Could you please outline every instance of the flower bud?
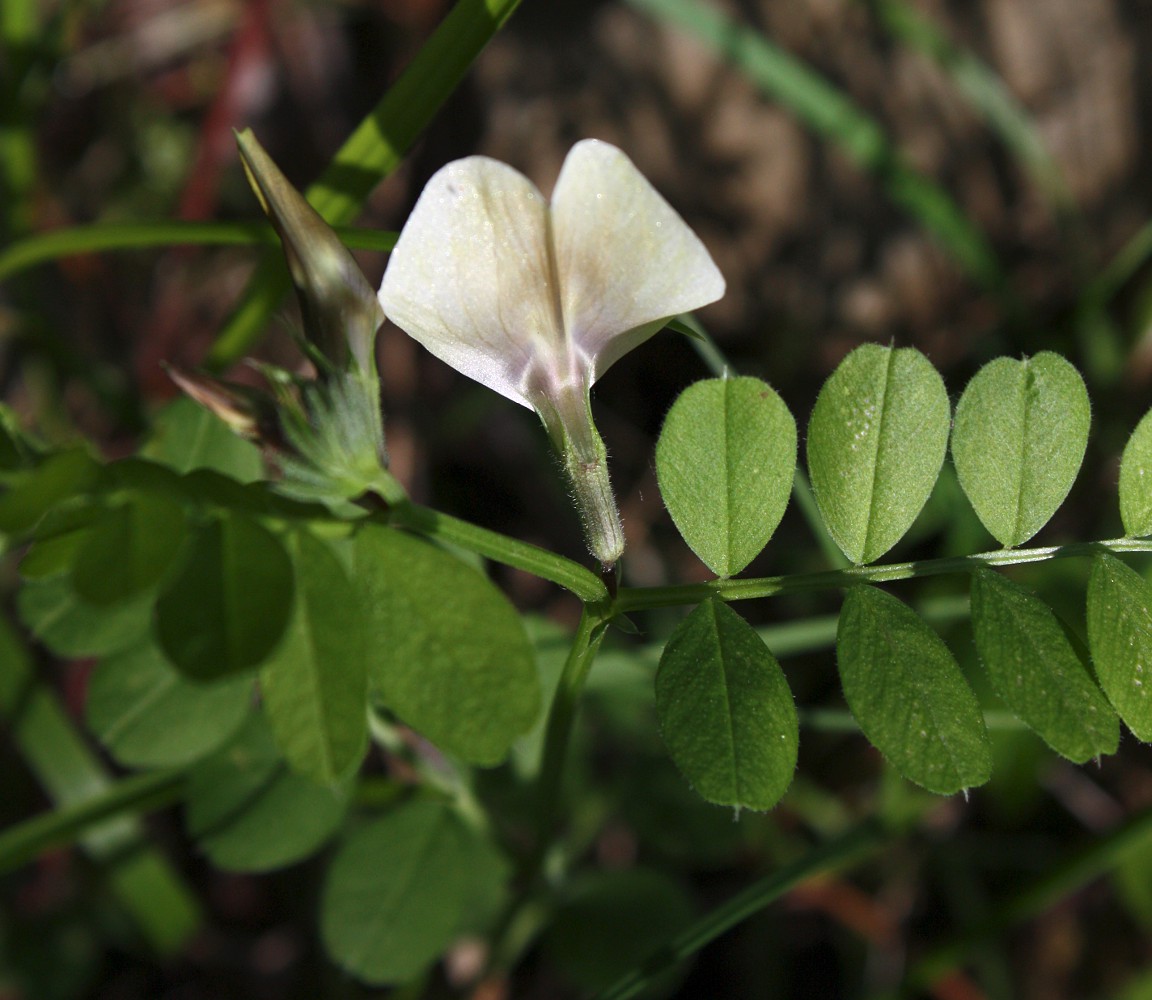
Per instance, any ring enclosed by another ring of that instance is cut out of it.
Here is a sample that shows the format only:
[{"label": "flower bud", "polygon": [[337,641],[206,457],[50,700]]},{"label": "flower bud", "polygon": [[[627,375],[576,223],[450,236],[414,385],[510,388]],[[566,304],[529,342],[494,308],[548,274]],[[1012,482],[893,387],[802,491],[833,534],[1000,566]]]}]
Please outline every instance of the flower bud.
[{"label": "flower bud", "polygon": [[325,368],[344,372],[349,366],[349,354],[363,377],[375,379],[374,340],[385,317],[374,292],[351,254],[328,224],[287,180],[249,129],[236,134],[241,159],[249,181],[281,241],[300,304],[306,336],[321,355],[321,377],[329,375]]}]

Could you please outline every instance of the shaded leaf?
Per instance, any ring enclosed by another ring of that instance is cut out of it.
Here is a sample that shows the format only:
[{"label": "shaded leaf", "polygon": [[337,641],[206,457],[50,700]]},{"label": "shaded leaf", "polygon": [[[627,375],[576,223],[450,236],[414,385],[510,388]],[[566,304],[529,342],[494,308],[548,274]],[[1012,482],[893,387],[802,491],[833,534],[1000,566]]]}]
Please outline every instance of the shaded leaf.
[{"label": "shaded leaf", "polygon": [[957,405],[952,441],[952,452],[960,483],[982,523],[1004,547],[1014,547],[1028,540],[1047,523],[1070,491],[1085,453],[1091,416],[1089,399],[1081,376],[1069,362],[1053,352],[1043,352],[1020,361],[1003,357],[990,362],[973,377]]},{"label": "shaded leaf", "polygon": [[88,537],[88,529],[98,518],[103,508],[99,503],[86,497],[80,497],[70,501],[66,501],[49,510],[37,525],[32,534],[33,543],[20,561],[19,574],[25,579],[42,579],[66,572],[71,568],[79,551]]},{"label": "shaded leaf", "polygon": [[1126,725],[1143,742],[1152,742],[1152,699],[1148,692],[1152,676],[1152,588],[1145,579],[1113,555],[1104,553],[1094,556],[1087,595],[1087,618],[1089,645],[1101,687]]},{"label": "shaded leaf", "polygon": [[150,641],[105,659],[91,676],[86,705],[87,723],[97,738],[121,764],[131,767],[156,767],[184,765],[211,753],[235,734],[251,708],[252,683],[248,678],[232,679],[209,685],[187,682]]},{"label": "shaded leaf", "polygon": [[1078,763],[1116,751],[1119,739],[1118,718],[1085,669],[1052,611],[1037,597],[991,570],[979,569],[972,576],[972,624],[976,646],[996,693],[1006,706],[1060,754]]},{"label": "shaded leaf", "polygon": [[852,563],[873,562],[896,544],[907,531],[926,502],[939,475],[947,446],[950,411],[947,394],[939,374],[922,354],[911,348],[895,349],[867,343],[851,353],[826,382],[817,399],[808,428],[807,457],[814,495],[830,534]]},{"label": "shaded leaf", "polygon": [[798,748],[798,722],[792,696],[778,663],[750,625],[718,599],[711,599],[698,606],[674,631],[665,648],[656,678],[656,706],[662,735],[674,761],[698,793],[709,801],[738,808],[768,810],[779,800],[792,780]]},{"label": "shaded leaf", "polygon": [[263,464],[259,448],[235,435],[224,422],[190,399],[182,397],[173,401],[154,417],[152,436],[141,450],[141,456],[163,464],[183,474],[196,469],[211,469],[243,483],[260,479],[263,474]]},{"label": "shaded leaf", "polygon": [[448,753],[479,765],[494,765],[504,759],[513,741],[532,726],[539,708],[540,687],[531,647],[518,614],[503,594],[480,573],[427,542],[393,529],[370,525],[360,529],[353,541],[356,581],[368,608],[373,628],[371,682],[386,706]]},{"label": "shaded leaf", "polygon": [[216,866],[227,870],[267,871],[297,862],[316,852],[339,829],[347,809],[347,795],[340,789],[322,786],[290,770],[277,750],[265,719],[253,713],[236,740],[192,769],[189,778],[186,817],[188,832]]},{"label": "shaded leaf", "polygon": [[367,744],[367,681],[368,643],[366,611],[341,564],[329,547],[304,530],[288,536],[296,584],[295,603],[285,636],[259,672],[264,705],[277,742],[292,767],[322,783],[335,783],[360,764]]},{"label": "shaded leaf", "polygon": [[98,608],[83,601],[75,594],[69,575],[59,575],[40,580],[29,580],[17,592],[17,607],[22,621],[44,645],[58,655],[66,657],[101,656],[124,650],[142,640],[149,633],[154,595],[149,593],[107,608]]},{"label": "shaded leaf", "polygon": [[875,587],[860,585],[848,589],[841,613],[837,639],[837,658],[845,699],[865,735],[906,778],[936,793],[949,794],[984,783],[990,777],[991,755],[981,709],[951,653],[936,633],[905,604]]},{"label": "shaded leaf", "polygon": [[156,635],[165,654],[180,669],[194,679],[210,680],[258,666],[273,650],[282,637],[292,608],[293,578],[291,561],[279,540],[257,522],[236,512],[219,516],[195,530],[189,540],[186,558],[156,604]]},{"label": "shaded leaf", "polygon": [[500,857],[444,803],[420,799],[406,804],[355,831],[342,846],[330,866],[321,904],[321,930],[326,949],[338,965],[371,984],[400,983],[417,975],[443,952],[475,903],[479,884],[492,885],[492,868],[504,868]]},{"label": "shaded leaf", "polygon": [[86,494],[97,488],[104,470],[85,450],[76,449],[57,453],[48,457],[35,469],[21,475],[7,491],[0,496],[0,531],[12,534],[22,534],[30,530],[55,505],[70,498]]},{"label": "shaded leaf", "polygon": [[779,395],[767,384],[755,378],[724,378],[697,382],[681,394],[666,417],[656,449],[656,466],[662,495],[675,524],[693,551],[722,578],[740,572],[764,548],[781,520],[789,498],[796,465],[796,429],[794,419]]},{"label": "shaded leaf", "polygon": [[158,583],[175,560],[186,535],[184,512],[178,502],[160,493],[135,492],[104,511],[89,529],[83,543],[78,549],[72,569],[73,585],[81,598],[98,607],[122,602],[147,590]]},{"label": "shaded leaf", "polygon": [[[571,880],[542,946],[570,982],[588,993],[604,989],[637,966],[689,924],[693,908],[682,885],[665,873],[643,868],[630,868],[625,870],[593,872]],[[665,993],[677,976],[674,964],[665,975],[655,977],[665,988],[654,992]]]}]

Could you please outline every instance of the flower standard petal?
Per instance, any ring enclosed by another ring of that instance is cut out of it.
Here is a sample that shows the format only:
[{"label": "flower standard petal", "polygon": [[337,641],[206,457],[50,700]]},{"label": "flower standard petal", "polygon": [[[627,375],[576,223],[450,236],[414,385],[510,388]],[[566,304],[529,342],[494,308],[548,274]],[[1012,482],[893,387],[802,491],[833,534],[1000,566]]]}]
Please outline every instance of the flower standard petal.
[{"label": "flower standard petal", "polygon": [[462,373],[522,405],[533,407],[523,384],[530,371],[563,355],[564,343],[559,316],[558,291],[552,268],[545,199],[526,177],[506,165],[484,157],[471,157],[446,165],[431,178],[417,202],[392,253],[378,297],[389,318],[438,357]]},{"label": "flower standard petal", "polygon": [[599,140],[577,142],[566,158],[552,196],[551,215],[556,267],[560,277],[562,314],[572,348],[590,360],[593,369],[590,383],[601,376],[615,361],[656,332],[670,318],[718,300],[724,293],[725,281],[700,240],[620,150]]}]

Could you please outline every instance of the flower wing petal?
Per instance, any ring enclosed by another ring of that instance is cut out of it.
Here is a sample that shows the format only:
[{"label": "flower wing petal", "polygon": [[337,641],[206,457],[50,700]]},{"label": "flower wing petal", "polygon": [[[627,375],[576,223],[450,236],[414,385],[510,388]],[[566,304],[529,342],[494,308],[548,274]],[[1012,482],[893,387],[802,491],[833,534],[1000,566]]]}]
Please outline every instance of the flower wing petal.
[{"label": "flower wing petal", "polygon": [[617,359],[657,331],[668,318],[715,301],[724,294],[725,281],[701,241],[620,150],[596,139],[577,143],[567,156],[552,196],[552,225],[564,323],[572,347],[593,364],[596,379]]},{"label": "flower wing petal", "polygon": [[471,157],[445,165],[427,184],[408,220],[390,257],[378,297],[387,316],[431,352],[462,373],[517,402],[531,406],[522,389],[527,371],[545,355],[563,350],[547,230],[547,206],[541,194],[529,180],[509,166],[485,157]]}]

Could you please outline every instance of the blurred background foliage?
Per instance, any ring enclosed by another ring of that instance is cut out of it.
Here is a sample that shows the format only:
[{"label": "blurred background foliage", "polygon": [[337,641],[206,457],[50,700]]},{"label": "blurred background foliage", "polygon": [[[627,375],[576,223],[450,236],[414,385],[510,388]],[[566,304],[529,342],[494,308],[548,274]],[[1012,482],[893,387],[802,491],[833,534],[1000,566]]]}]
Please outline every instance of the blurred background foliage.
[{"label": "blurred background foliage", "polygon": [[[1039,541],[1117,536],[1114,494],[1119,450],[1152,399],[1152,18],[1145,0],[727,0],[525,0],[407,159],[372,195],[357,225],[398,230],[427,178],[447,160],[478,152],[510,162],[548,191],[570,144],[589,135],[619,144],[704,239],[728,280],[728,296],[699,315],[733,370],[768,379],[804,424],[822,380],[851,348],[867,340],[919,347],[942,372],[953,399],[989,357],[1057,349],[1084,372],[1095,407],[1092,444],[1076,489]],[[853,873],[807,884],[715,944],[670,989],[685,997],[881,997],[902,968],[942,954],[972,927],[966,965],[929,989],[937,998],[1152,996],[1152,841],[1117,835],[1152,805],[1152,755],[1130,737],[1099,767],[1073,768],[1018,729],[997,729],[994,781],[969,799],[930,799],[894,778],[833,710],[841,706],[827,620],[839,603],[827,593],[742,607],[758,626],[805,620],[785,667],[805,722],[798,781],[773,814],[737,818],[695,800],[662,753],[652,718],[650,662],[621,640],[595,668],[578,760],[584,790],[575,817],[594,867],[634,872],[628,899],[650,898],[672,927],[689,897],[698,913],[797,853],[799,829],[836,832],[854,815],[921,816],[917,831]],[[0,4],[0,378],[6,403],[54,443],[86,437],[108,458],[132,453],[172,389],[158,362],[201,363],[237,303],[261,253],[251,247],[169,247],[68,256],[17,269],[9,256],[29,238],[64,227],[107,222],[254,220],[260,215],[237,164],[231,129],[250,127],[298,187],[312,181],[449,9],[444,0],[7,0]],[[309,863],[260,877],[220,873],[193,851],[168,810],[147,827],[208,916],[192,942],[160,961],[104,890],[122,855],[50,854],[7,880],[0,930],[0,995],[19,997],[297,997],[370,995],[327,965],[314,936],[317,870]],[[389,326],[379,346],[392,468],[418,500],[579,558],[583,543],[535,417],[459,377]],[[709,368],[686,338],[666,332],[618,364],[599,385],[594,406],[609,449],[628,537],[625,580],[641,586],[706,578],[663,512],[652,463],[653,439],[674,397]],[[560,996],[554,965],[578,985],[604,984],[638,956],[599,969],[596,933],[611,946],[639,934],[626,906],[581,886],[566,917],[512,985],[513,996]],[[992,546],[946,471],[927,510],[893,558],[972,552]],[[1012,574],[1040,593],[1082,637],[1086,566],[1070,560]],[[794,509],[749,574],[818,570],[828,558]],[[959,657],[972,657],[959,580],[937,579],[906,593],[940,624]],[[13,743],[2,743],[0,812],[6,824],[47,805]],[[524,610],[571,628],[578,607],[541,580],[504,570],[496,576]],[[75,719],[83,715],[88,662],[42,665]],[[287,299],[258,353],[293,364]],[[1068,870],[1067,892],[1017,891],[1032,879]],[[647,617],[648,637],[666,636],[678,613]],[[383,254],[357,254],[373,283],[383,270]],[[675,875],[674,900],[650,867]],[[432,991],[461,974],[451,961]],[[1077,850],[1098,850],[1078,869]]]}]

